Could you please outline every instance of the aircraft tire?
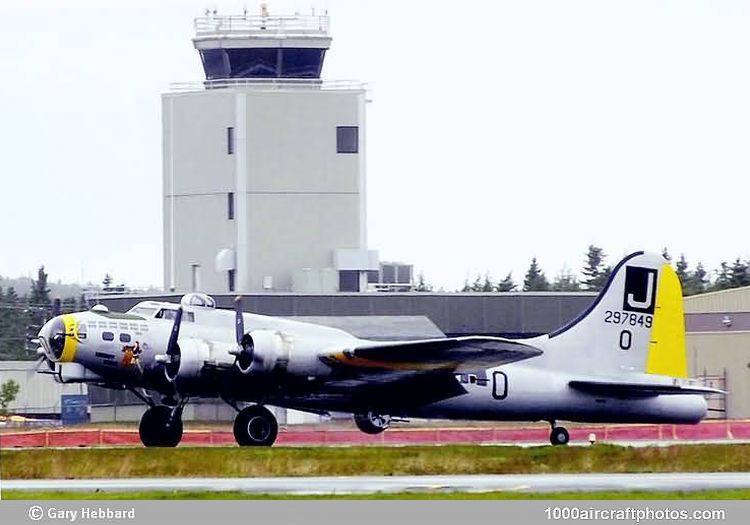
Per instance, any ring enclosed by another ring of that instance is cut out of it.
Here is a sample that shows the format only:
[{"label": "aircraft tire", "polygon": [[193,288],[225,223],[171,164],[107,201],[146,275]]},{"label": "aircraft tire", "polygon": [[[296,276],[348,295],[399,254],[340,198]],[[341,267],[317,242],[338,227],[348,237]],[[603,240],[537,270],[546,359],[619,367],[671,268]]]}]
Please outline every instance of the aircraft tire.
[{"label": "aircraft tire", "polygon": [[180,413],[173,418],[171,408],[163,405],[157,405],[146,410],[142,416],[139,425],[139,436],[144,446],[149,447],[176,447],[181,440],[183,433],[183,425]]},{"label": "aircraft tire", "polygon": [[235,418],[233,428],[236,442],[241,446],[270,446],[275,442],[278,432],[278,424],[274,415],[265,407],[258,405],[252,405],[241,410]]},{"label": "aircraft tire", "polygon": [[377,414],[371,412],[363,414],[354,414],[354,421],[358,429],[365,434],[376,435],[385,431],[390,425],[390,416]]},{"label": "aircraft tire", "polygon": [[550,441],[552,445],[567,445],[570,439],[569,432],[563,427],[553,427],[550,434]]}]

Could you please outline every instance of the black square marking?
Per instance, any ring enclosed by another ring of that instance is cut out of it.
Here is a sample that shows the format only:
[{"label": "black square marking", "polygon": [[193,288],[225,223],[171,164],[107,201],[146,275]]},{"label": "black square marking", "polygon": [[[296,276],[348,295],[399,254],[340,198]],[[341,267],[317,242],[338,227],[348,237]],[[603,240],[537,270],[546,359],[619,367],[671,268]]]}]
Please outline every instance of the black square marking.
[{"label": "black square marking", "polygon": [[656,302],[657,282],[657,270],[653,269],[630,266],[625,268],[626,270],[623,304],[623,310],[648,314],[653,314]]}]

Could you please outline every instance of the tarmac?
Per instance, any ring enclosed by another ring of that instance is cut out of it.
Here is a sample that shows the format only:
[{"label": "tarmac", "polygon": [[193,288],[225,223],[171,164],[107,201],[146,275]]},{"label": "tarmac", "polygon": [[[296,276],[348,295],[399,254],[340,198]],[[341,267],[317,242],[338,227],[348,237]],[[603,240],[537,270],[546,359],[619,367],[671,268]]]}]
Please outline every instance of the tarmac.
[{"label": "tarmac", "polygon": [[0,480],[0,490],[64,491],[114,492],[119,491],[206,491],[210,492],[237,491],[260,494],[320,495],[345,494],[366,494],[412,492],[477,492],[504,491],[524,493],[622,491],[690,491],[728,489],[750,489],[750,473],[737,472],[721,473],[583,474],[491,475],[417,476],[297,477],[251,478],[157,478],[50,480]]}]

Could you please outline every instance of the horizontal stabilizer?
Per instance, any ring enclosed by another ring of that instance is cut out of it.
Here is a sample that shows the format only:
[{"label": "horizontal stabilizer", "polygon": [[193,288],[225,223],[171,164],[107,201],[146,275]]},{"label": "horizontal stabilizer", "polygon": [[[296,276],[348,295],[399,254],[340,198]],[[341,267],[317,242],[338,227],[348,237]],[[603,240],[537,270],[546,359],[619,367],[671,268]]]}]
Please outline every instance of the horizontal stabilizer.
[{"label": "horizontal stabilizer", "polygon": [[604,395],[620,397],[645,397],[661,395],[687,395],[726,394],[726,392],[718,389],[696,385],[689,385],[685,386],[673,384],[661,384],[589,381],[575,380],[569,382],[569,386],[574,389],[591,394]]},{"label": "horizontal stabilizer", "polygon": [[361,370],[392,370],[429,371],[486,368],[528,359],[543,354],[540,349],[520,342],[496,337],[472,336],[468,337],[447,338],[402,342],[369,343],[339,352],[321,356],[321,360],[330,366],[354,368]]}]

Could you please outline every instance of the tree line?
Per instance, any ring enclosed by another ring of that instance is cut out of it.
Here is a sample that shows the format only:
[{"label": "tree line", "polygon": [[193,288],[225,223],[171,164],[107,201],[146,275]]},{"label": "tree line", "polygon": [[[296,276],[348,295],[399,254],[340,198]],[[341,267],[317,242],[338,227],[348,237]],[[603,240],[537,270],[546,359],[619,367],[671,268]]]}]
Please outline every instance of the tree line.
[{"label": "tree line", "polygon": [[[596,292],[601,290],[607,281],[612,271],[612,266],[606,263],[607,255],[600,246],[590,245],[585,254],[583,264],[578,275],[566,267],[551,280],[546,275],[536,257],[533,257],[521,283],[516,283],[510,271],[499,281],[493,281],[489,273],[477,274],[473,281],[466,279],[463,286],[455,292],[501,292],[524,291],[563,291],[567,292],[582,291]],[[750,286],[750,261],[738,257],[731,263],[722,260],[719,268],[711,271],[706,270],[701,261],[691,268],[685,255],[681,254],[675,262],[665,247],[661,254],[673,264],[683,288],[683,295],[688,296],[702,293],[746,286]],[[423,274],[419,274],[414,291],[433,291],[435,287],[427,282]]]}]

